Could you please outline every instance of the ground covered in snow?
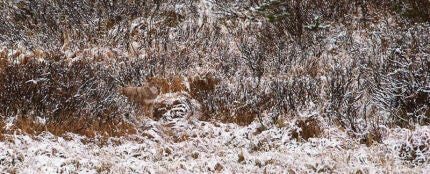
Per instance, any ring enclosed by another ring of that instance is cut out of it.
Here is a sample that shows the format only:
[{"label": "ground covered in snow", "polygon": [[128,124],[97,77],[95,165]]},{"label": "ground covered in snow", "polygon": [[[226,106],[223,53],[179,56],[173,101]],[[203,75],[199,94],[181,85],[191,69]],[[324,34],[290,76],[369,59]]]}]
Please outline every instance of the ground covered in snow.
[{"label": "ground covered in snow", "polygon": [[[318,173],[430,173],[430,0],[383,0],[349,1],[310,0],[298,1],[274,0],[248,0],[236,1],[214,0],[168,0],[158,1],[116,0],[112,1],[86,0],[75,1],[53,0],[1,0],[0,8],[0,173]],[[159,92],[156,99],[145,94],[144,85],[155,86]],[[117,90],[128,87],[137,91],[122,94]]]},{"label": "ground covered in snow", "polygon": [[382,143],[375,143],[369,147],[350,137],[345,131],[332,127],[325,127],[323,135],[319,138],[311,138],[306,141],[299,141],[291,137],[292,125],[287,124],[281,128],[275,126],[261,131],[261,123],[255,122],[247,126],[240,126],[233,124],[214,123],[182,118],[173,119],[156,121],[144,120],[137,134],[126,137],[110,138],[103,142],[98,138],[90,139],[74,134],[68,134],[59,138],[47,132],[36,136],[24,135],[5,135],[5,140],[0,142],[0,171],[8,173],[69,173],[73,172],[84,173],[198,173],[216,172],[229,173],[284,173],[312,173],[316,172],[331,173],[426,173],[430,171],[428,146],[420,150],[420,154],[415,151],[415,159],[409,161],[404,147],[414,147],[414,143],[424,145],[430,141],[430,127],[418,127],[413,131],[406,129],[388,129]]}]

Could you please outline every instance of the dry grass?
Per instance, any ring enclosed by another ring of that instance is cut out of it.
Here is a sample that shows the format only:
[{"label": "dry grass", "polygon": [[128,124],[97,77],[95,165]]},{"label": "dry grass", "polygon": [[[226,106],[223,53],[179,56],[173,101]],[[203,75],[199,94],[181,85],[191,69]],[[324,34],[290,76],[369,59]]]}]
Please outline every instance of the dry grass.
[{"label": "dry grass", "polygon": [[[406,67],[378,64],[381,57],[393,58],[394,62],[404,62],[403,57],[425,57],[414,62],[423,62],[421,67],[409,66],[408,70],[423,69],[403,78],[394,75],[390,82],[401,81],[417,85],[426,91],[429,62],[423,51],[428,44],[425,25],[411,24],[407,28],[411,33],[409,38],[401,26],[384,26],[382,20],[394,25],[405,21],[395,21],[404,16],[414,22],[428,22],[428,1],[406,1],[404,6],[397,1],[385,1],[363,4],[343,1],[334,6],[328,1],[316,1],[312,0],[266,9],[260,14],[249,14],[256,19],[245,26],[241,18],[219,15],[213,16],[195,11],[172,12],[172,7],[166,2],[157,5],[158,12],[153,12],[152,17],[166,20],[155,24],[139,21],[140,17],[147,18],[153,3],[115,4],[121,12],[120,16],[131,16],[105,19],[88,12],[102,7],[80,3],[74,4],[83,8],[72,8],[65,3],[63,12],[62,2],[49,7],[45,1],[32,2],[33,9],[9,8],[9,2],[3,3],[5,9],[1,13],[8,17],[2,18],[3,23],[19,23],[0,27],[1,37],[11,42],[8,49],[0,50],[0,116],[17,116],[14,127],[28,133],[39,133],[43,131],[50,131],[57,135],[72,132],[94,137],[94,131],[100,134],[115,136],[133,132],[133,126],[123,117],[138,117],[142,114],[138,105],[133,107],[121,99],[113,89],[124,84],[141,85],[146,79],[159,87],[162,93],[187,92],[202,105],[201,120],[212,120],[247,125],[261,117],[263,113],[270,113],[278,127],[284,127],[286,122],[276,118],[297,112],[311,101],[325,109],[324,117],[338,123],[344,128],[359,132],[358,120],[363,119],[359,106],[364,102],[390,105],[380,109],[391,112],[392,125],[406,127],[410,124],[407,120],[424,125],[430,121],[429,96],[428,92],[408,91],[399,100],[396,91],[385,91],[394,87],[380,85],[389,84],[390,77],[380,77]],[[317,122],[310,120],[301,120],[294,123],[302,130],[293,134],[297,139],[318,137],[321,130]],[[331,25],[329,30],[305,30],[302,26],[313,23],[317,14],[322,23]],[[297,10],[294,14],[277,21],[265,20],[266,15],[274,15],[284,10]],[[374,142],[379,142],[381,138],[377,131],[368,133],[362,137],[362,142],[370,146]],[[70,16],[72,20],[56,25],[46,21],[55,21],[56,15],[69,15],[69,10],[82,15]],[[156,121],[166,112],[161,109],[170,110],[172,106],[161,103],[154,111]],[[380,90],[388,95],[381,101],[373,101],[372,97],[379,98],[373,92]],[[384,51],[405,48],[407,55],[395,55]],[[354,38],[358,27],[367,29],[359,40]],[[239,5],[242,10],[250,8],[249,3],[232,3],[227,5]],[[184,9],[199,9],[197,3],[188,3]],[[205,20],[205,25],[196,25],[200,19],[191,17],[201,15]],[[29,21],[21,14],[20,9],[32,14]],[[47,118],[46,124],[37,123],[39,115]],[[366,40],[373,31],[385,31]],[[185,72],[197,74],[191,77],[180,76]],[[100,11],[113,15],[111,7]],[[200,74],[194,72],[205,68],[209,73]],[[383,70],[374,67],[391,67],[392,72]],[[86,23],[94,19],[100,20],[100,24]],[[48,11],[57,11],[60,13],[44,16]],[[136,26],[130,30],[122,30],[129,25]],[[384,42],[382,48],[378,49],[379,41]],[[394,38],[406,38],[404,43]],[[165,30],[166,26],[172,28],[172,32]],[[369,58],[361,61],[357,56]],[[226,26],[231,32],[222,31]],[[324,51],[327,46],[334,49]],[[21,64],[10,64],[11,60]],[[42,42],[45,48],[38,48]],[[406,44],[411,40],[416,44]],[[110,48],[100,48],[101,44]],[[7,56],[10,49],[14,53]],[[227,17],[230,24],[224,22]],[[410,89],[417,88],[409,84]],[[47,61],[37,63],[42,59]],[[129,110],[121,109],[127,106]],[[154,77],[147,78],[148,74]]]},{"label": "dry grass", "polygon": [[136,132],[134,126],[121,115],[130,111],[121,110],[124,106],[119,102],[115,102],[115,84],[112,78],[99,69],[94,69],[86,60],[74,62],[70,64],[64,61],[54,62],[39,62],[33,53],[32,57],[24,59],[25,61],[18,64],[13,64],[9,63],[1,72],[0,77],[0,114],[3,116],[15,116],[13,125],[10,129],[5,131],[10,133],[16,131],[31,134],[39,134],[44,131],[48,131],[56,135],[62,135],[68,132],[76,133],[90,137],[94,137],[97,134],[105,136],[125,136]]},{"label": "dry grass", "polygon": [[164,93],[171,93],[184,91],[188,91],[188,90],[185,83],[184,77],[178,76],[179,75],[174,75],[171,77],[164,77],[158,76],[150,77],[148,81],[149,83],[153,84],[159,88],[160,88],[161,92]]},{"label": "dry grass", "polygon": [[0,121],[0,141],[3,141],[5,137],[4,138],[4,134],[6,133],[6,126],[5,128],[6,124],[2,121]]},{"label": "dry grass", "polygon": [[40,123],[32,117],[24,117],[20,116],[15,118],[14,123],[10,130],[9,130],[11,133],[17,131],[24,133],[32,134],[32,135],[41,133],[42,132],[47,130],[45,125],[44,125]]},{"label": "dry grass", "polygon": [[298,141],[301,141],[302,139],[307,140],[310,138],[314,138],[319,137],[322,135],[323,130],[321,127],[321,122],[315,118],[314,117],[310,117],[303,120],[297,120],[295,124],[296,127],[297,125],[297,128],[291,132],[291,136]]},{"label": "dry grass", "polygon": [[257,118],[257,113],[250,113],[246,110],[245,109],[243,110],[239,110],[236,114],[238,115],[233,116],[226,114],[226,115],[222,117],[221,121],[225,122],[226,123],[234,123],[243,126],[248,125],[254,121],[255,121],[255,118]]},{"label": "dry grass", "polygon": [[1,51],[0,52],[0,72],[2,72],[9,63],[9,60],[7,58],[7,50],[5,49]]},{"label": "dry grass", "polygon": [[376,143],[382,143],[382,141],[384,137],[384,133],[382,129],[380,128],[373,128],[360,139],[360,143],[365,144],[369,147],[375,144]]},{"label": "dry grass", "polygon": [[198,75],[191,78],[190,79],[190,94],[195,98],[199,98],[199,94],[203,92],[212,92],[214,91],[216,86],[219,84],[220,80],[211,73],[207,73],[203,75]]},{"label": "dry grass", "polygon": [[417,165],[425,164],[429,162],[430,160],[430,129],[427,127],[417,127],[417,129],[413,131],[411,131],[411,133],[407,138],[407,140],[403,142],[398,150],[399,150],[400,154],[399,154],[402,159],[412,163],[412,164]]},{"label": "dry grass", "polygon": [[[41,123],[33,117],[17,117],[14,121],[13,125],[9,130],[5,130],[3,125],[0,132],[10,134],[17,133],[21,133],[35,135],[41,134],[42,132],[47,131],[57,136],[61,136],[69,132],[78,133],[76,134],[84,135],[89,138],[93,138],[98,135],[108,138],[109,137],[121,137],[131,135],[136,133],[136,129],[134,124],[124,122],[121,120],[117,119],[106,121],[91,121],[82,119],[80,120],[76,120],[73,118],[69,120],[63,120],[63,123],[61,124],[54,122]],[[0,126],[1,125],[5,123],[0,122]]]}]

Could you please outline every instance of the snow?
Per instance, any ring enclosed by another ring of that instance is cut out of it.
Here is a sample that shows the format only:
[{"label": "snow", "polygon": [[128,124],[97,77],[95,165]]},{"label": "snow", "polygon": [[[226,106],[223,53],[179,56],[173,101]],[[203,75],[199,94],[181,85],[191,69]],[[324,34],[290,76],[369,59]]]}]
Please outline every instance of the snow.
[{"label": "snow", "polygon": [[38,78],[36,79],[32,79],[25,82],[26,83],[31,83],[36,85],[37,84],[40,82],[49,80],[45,78]]},{"label": "snow", "polygon": [[[389,134],[382,143],[368,147],[348,137],[347,133],[333,127],[328,127],[321,138],[311,138],[307,141],[297,141],[289,136],[290,127],[273,127],[256,135],[256,128],[260,126],[256,121],[247,126],[240,126],[233,124],[213,123],[184,118],[171,118],[174,120],[160,121],[144,120],[139,133],[125,137],[110,137],[105,145],[98,144],[96,140],[90,141],[85,137],[73,134],[68,134],[62,137],[57,137],[49,133],[43,133],[37,136],[23,135],[7,135],[6,141],[0,141],[0,171],[8,172],[13,171],[20,173],[57,173],[61,172],[96,173],[140,173],[144,172],[157,173],[198,173],[217,172],[217,165],[222,166],[219,172],[228,173],[253,173],[291,171],[300,173],[307,172],[341,173],[361,171],[367,173],[391,173],[395,172],[406,173],[425,173],[430,171],[428,164],[429,154],[424,154],[427,159],[427,163],[414,166],[400,158],[398,148],[403,143],[408,142],[408,138],[412,135],[419,137],[429,136],[430,128],[425,126],[417,128],[415,132],[405,129],[391,129]],[[244,159],[240,162],[239,154],[243,155]],[[183,139],[174,138],[181,136],[188,137]]]},{"label": "snow", "polygon": [[[274,126],[271,114],[277,115],[269,110],[262,110],[263,124],[269,127],[263,131],[258,130],[261,126],[258,120],[247,126],[221,123],[219,121],[207,122],[198,120],[197,116],[202,109],[197,100],[189,100],[188,94],[180,93],[168,93],[157,99],[159,103],[163,102],[173,106],[157,121],[145,118],[137,124],[138,133],[120,137],[101,137],[89,138],[71,133],[61,136],[55,136],[46,132],[38,135],[16,134],[3,134],[0,129],[0,172],[11,173],[207,173],[215,172],[228,173],[278,173],[282,172],[297,173],[430,173],[430,126],[416,126],[412,129],[382,127],[382,123],[376,126],[384,131],[381,143],[373,143],[370,147],[360,143],[360,137],[353,137],[349,131],[330,125],[320,116],[323,109],[334,109],[324,107],[327,103],[306,101],[292,120],[286,120],[282,127]],[[137,17],[126,23],[119,23],[107,31],[97,44],[89,42],[78,48],[65,42],[61,52],[70,64],[79,61],[96,62],[103,61],[103,68],[110,66],[126,67],[124,60],[137,57],[140,61],[152,57],[176,55],[177,50],[191,51],[185,56],[190,56],[192,61],[205,57],[203,64],[187,70],[188,74],[210,72],[218,75],[219,65],[210,59],[218,57],[231,61],[229,57],[243,56],[238,47],[240,36],[249,37],[245,29],[264,27],[263,22],[257,20],[240,7],[224,5],[214,0],[203,0],[194,5],[177,3],[159,11],[172,9],[185,18],[178,26],[166,28],[168,38],[158,37],[146,45],[146,39],[152,29],[163,29],[163,18]],[[315,78],[308,75],[298,76],[299,81],[309,85],[320,82],[321,99],[328,101],[330,84],[336,77],[328,73],[339,71],[343,76],[349,73],[356,74],[356,70],[348,70],[349,65],[360,58],[379,61],[381,71],[387,60],[400,67],[388,71],[385,78],[414,72],[409,68],[416,64],[391,59],[389,52],[424,60],[427,55],[425,49],[426,40],[413,35],[427,32],[428,24],[417,24],[404,31],[397,27],[400,23],[395,17],[383,16],[378,24],[372,24],[364,29],[359,26],[364,13],[360,11],[352,19],[351,24],[343,24],[329,23],[330,30],[318,32],[312,30],[313,39],[309,38],[310,49],[297,49],[294,44],[278,48],[282,51],[274,57],[306,57],[322,50],[321,56],[314,59],[321,70]],[[17,41],[11,36],[4,39],[13,41],[13,49],[1,46],[0,50],[15,64],[24,63],[28,57],[36,57],[38,62],[51,61],[43,59],[47,53],[27,48],[23,42],[29,37]],[[291,132],[303,130],[294,123],[295,119],[306,119],[312,117],[323,123],[323,136],[306,140],[292,138]],[[243,93],[249,93],[258,86],[254,77],[241,66],[232,78],[223,80],[223,89],[234,95],[238,90],[238,83],[250,85]],[[415,80],[399,83],[394,79],[383,80],[379,83],[388,91],[370,97],[383,98],[402,96],[391,92],[398,88],[404,90],[409,86],[419,88],[418,92],[430,93],[428,85]],[[287,74],[306,70],[303,63],[298,63],[299,59],[295,59],[285,65],[279,66],[286,78],[276,77],[288,84],[293,84],[297,80]],[[222,101],[230,101],[236,105],[235,109],[258,102],[259,96],[247,96],[240,93],[234,97],[219,95]],[[344,97],[355,97],[358,105],[364,104],[356,108],[371,114],[374,106],[359,100],[366,92],[353,90],[346,90]],[[126,46],[114,39],[122,37],[123,24],[132,33],[138,33],[128,39]],[[9,130],[19,117],[15,115],[1,115],[5,124],[4,129]],[[389,122],[391,115],[383,106],[376,106],[381,122]],[[35,77],[24,83],[31,85],[39,85],[48,79]],[[208,52],[198,46],[187,48],[196,41],[206,42],[203,47],[208,47],[213,50]],[[43,124],[47,123],[46,117],[30,111],[30,115],[37,115],[36,122]],[[83,24],[87,28],[91,28],[92,24],[101,23],[103,19],[90,17],[92,22]],[[269,84],[273,79],[267,80],[271,75],[266,74],[260,79],[262,84]],[[417,37],[416,49],[419,53],[411,53],[409,45],[416,45],[411,41]],[[250,11],[261,10],[269,4],[263,2],[261,6],[250,7]],[[157,44],[166,41],[170,47],[160,51]],[[189,39],[182,38],[185,33],[189,33],[193,28],[198,29]],[[371,99],[382,105],[390,105],[388,100]],[[362,118],[353,118],[355,123],[373,122]],[[14,13],[5,12],[6,23],[12,19]],[[80,98],[85,92],[78,91],[73,97]],[[16,10],[20,9],[16,6],[21,0],[16,0],[12,6]],[[141,68],[138,74],[152,74]],[[156,63],[148,71],[157,72]],[[357,84],[366,83],[365,79],[358,78]],[[220,33],[215,35],[204,33],[217,33],[215,27],[220,28]],[[228,50],[222,50],[218,45],[227,45]],[[189,82],[184,80],[186,88],[191,91]],[[309,23],[310,28],[317,26],[315,17],[314,23]],[[232,111],[229,115],[236,116],[242,113]],[[370,133],[361,125],[357,125],[362,130],[366,130],[362,134]],[[264,88],[264,94],[270,94],[270,88]],[[34,41],[28,43],[39,45],[41,40]],[[109,103],[110,95],[101,103]],[[77,42],[82,42],[87,35],[83,35]],[[224,52],[229,55],[220,56],[218,52]],[[406,98],[413,95],[405,92]],[[160,54],[150,55],[157,50]],[[389,43],[383,47],[383,40]],[[99,86],[106,86],[104,80]],[[191,12],[193,6],[197,12]],[[217,42],[209,37],[216,37]],[[405,41],[400,44],[396,40]],[[181,103],[173,105],[177,100]],[[317,38],[323,36],[320,42]],[[257,39],[251,36],[249,40]],[[124,48],[130,46],[130,51]],[[286,36],[291,34],[285,31]],[[88,106],[87,110],[94,109]],[[1,45],[7,45],[5,41]]]}]

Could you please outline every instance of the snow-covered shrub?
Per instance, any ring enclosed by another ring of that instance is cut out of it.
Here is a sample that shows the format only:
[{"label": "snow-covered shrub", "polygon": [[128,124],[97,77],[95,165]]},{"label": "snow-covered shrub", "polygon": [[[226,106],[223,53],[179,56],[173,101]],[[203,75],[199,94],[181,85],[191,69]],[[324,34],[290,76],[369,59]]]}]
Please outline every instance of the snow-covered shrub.
[{"label": "snow-covered shrub", "polygon": [[114,127],[122,126],[129,131],[134,129],[123,125],[127,125],[124,116],[133,114],[129,107],[124,107],[124,103],[119,100],[119,95],[116,91],[118,83],[115,77],[110,75],[113,70],[101,64],[92,64],[83,60],[74,62],[70,64],[64,61],[44,61],[40,62],[35,59],[30,59],[22,64],[9,64],[0,75],[0,99],[0,114],[6,118],[13,117],[17,117],[16,123],[22,123],[16,125],[19,130],[28,124],[37,123],[36,120],[44,120],[37,125],[28,127],[32,132],[51,131],[56,134],[62,134],[66,132],[73,132],[91,135],[96,131],[100,131],[112,135],[119,133],[120,129],[111,129]]},{"label": "snow-covered shrub", "polygon": [[387,134],[387,130],[383,127],[375,127],[375,126],[368,128],[366,131],[360,132],[354,135],[356,136],[360,139],[360,143],[362,144],[366,144],[369,147],[376,143],[383,143],[383,139],[386,138]]},{"label": "snow-covered shrub", "polygon": [[417,127],[412,133],[406,142],[405,142],[401,145],[399,150],[400,152],[400,157],[405,160],[409,161],[416,165],[417,165],[430,162],[430,129],[427,127]]},{"label": "snow-covered shrub", "polygon": [[142,86],[146,81],[147,76],[149,75],[151,71],[154,71],[153,67],[151,67],[152,61],[151,59],[130,59],[132,60],[127,60],[121,61],[120,62],[113,65],[111,65],[114,71],[111,72],[112,76],[116,76],[116,81],[122,86]]},{"label": "snow-covered shrub", "polygon": [[[0,26],[0,32],[2,36],[5,36],[5,40],[12,41],[11,44],[18,39],[26,45],[50,49],[55,49],[59,48],[70,49],[74,47],[81,48],[90,44],[117,45],[126,45],[129,41],[130,35],[125,33],[128,29],[126,24],[132,19],[148,15],[147,11],[152,8],[155,8],[156,4],[151,2],[135,1],[131,2],[117,1],[107,2],[109,1],[90,1],[86,0],[80,1],[48,1],[44,0],[38,1],[33,1],[24,0],[20,1],[1,1],[0,20],[3,25]],[[111,32],[109,31],[116,28],[117,32]]]},{"label": "snow-covered shrub", "polygon": [[[245,86],[238,86],[234,87],[230,84],[222,83],[216,86],[215,90],[210,92],[204,100],[202,104],[205,109],[206,114],[209,114],[209,119],[215,119],[220,120],[224,122],[231,122],[236,123],[242,125],[246,125],[254,121],[254,118],[257,118],[261,111],[258,104],[264,100],[269,99],[263,95],[258,93],[258,91],[250,86],[250,82],[243,82],[239,85],[243,85]],[[233,84],[238,85],[240,84]]]},{"label": "snow-covered shrub", "polygon": [[360,110],[362,107],[362,100],[366,89],[364,85],[360,85],[361,78],[364,78],[358,70],[358,66],[356,61],[352,62],[345,62],[333,65],[333,69],[329,72],[328,79],[328,85],[326,95],[328,96],[328,100],[326,104],[325,111],[326,116],[332,121],[339,122],[342,127],[350,129],[355,132],[363,131],[360,130],[359,121],[362,117],[360,114]]},{"label": "snow-covered shrub", "polygon": [[302,139],[307,140],[310,138],[316,138],[320,136],[323,132],[322,125],[321,121],[316,117],[310,117],[303,119],[299,119],[295,122],[294,127],[291,131],[291,137],[297,140],[297,141],[301,141]]},{"label": "snow-covered shrub", "polygon": [[430,123],[430,54],[425,51],[419,51],[427,49],[430,44],[429,35],[430,31],[428,27],[419,26],[408,29],[408,33],[403,33],[400,35],[401,39],[391,38],[396,41],[390,47],[389,54],[387,58],[375,65],[381,69],[374,71],[379,74],[378,78],[375,82],[374,86],[375,88],[374,99],[382,109],[388,111],[391,115],[389,122],[393,125],[404,127],[408,127],[417,123],[422,125]]},{"label": "snow-covered shrub", "polygon": [[[0,121],[0,140],[3,140],[4,137],[3,136],[4,133],[6,133],[6,123],[5,123],[2,121]],[[0,117],[0,119],[4,119],[2,118]]]},{"label": "snow-covered shrub", "polygon": [[430,11],[428,10],[430,7],[430,2],[427,0],[396,0],[393,5],[392,7],[395,11],[399,13],[409,21],[407,22],[430,22]]},{"label": "snow-covered shrub", "polygon": [[[164,93],[181,91],[187,88],[176,82],[173,77],[188,77],[203,72],[212,72],[217,82],[211,82],[211,76],[190,83],[190,95],[202,104],[203,118],[248,124],[257,118],[266,117],[275,122],[281,117],[294,117],[297,111],[311,102],[316,104],[326,119],[357,132],[366,132],[371,124],[394,122],[404,124],[411,117],[413,122],[428,123],[428,62],[428,24],[402,23],[421,27],[418,31],[396,22],[411,9],[426,14],[426,1],[406,1],[405,5],[398,1],[370,1],[372,3],[341,1],[334,4],[330,1],[309,0],[293,2],[283,0],[269,1],[226,1],[220,0],[195,2],[164,0],[159,2],[127,1],[30,1],[0,1],[0,37],[10,52],[17,53],[22,50],[15,48],[42,49],[46,55],[35,57],[56,62],[64,60],[94,59],[97,63],[89,61],[89,72],[85,66],[73,68],[61,65],[68,73],[82,69],[82,74],[89,73],[88,77],[71,77],[65,80],[78,80],[81,84],[88,80],[88,85],[79,90],[89,93],[85,95],[65,95],[71,91],[77,90],[80,86],[73,86],[67,91],[61,88],[64,96],[53,96],[58,92],[55,84],[42,79],[26,78],[25,87],[32,83],[55,86],[48,90],[55,91],[44,96],[58,98],[62,97],[67,102],[36,105],[37,110],[55,110],[54,115],[67,108],[85,107],[86,112],[80,113],[72,109],[65,111],[79,115],[103,113],[118,114],[117,112],[101,111],[111,100],[102,100],[118,86],[139,86],[151,77],[157,77]],[[378,117],[377,113],[370,117],[366,112],[367,105],[377,105],[384,111],[389,111],[394,119]],[[104,52],[97,49],[101,47],[109,47],[112,53],[107,64],[105,59],[97,60]],[[23,56],[15,53],[14,58],[6,61],[0,60],[0,69],[4,69],[4,61],[19,62]],[[42,115],[37,113],[31,113],[28,105],[18,111],[24,115]],[[112,98],[118,97],[120,105],[130,106],[114,93]],[[319,23],[326,24],[332,27],[308,27]],[[136,115],[135,111],[124,111],[122,115]],[[414,90],[398,91],[393,89],[406,87]],[[392,8],[401,4],[400,13]],[[402,73],[406,68],[414,73]],[[83,101],[92,98],[87,104],[78,101]],[[408,43],[401,43],[404,37]],[[416,14],[420,18],[426,18],[422,15]],[[80,61],[71,64],[76,66]],[[43,68],[56,66],[47,65]]]}]

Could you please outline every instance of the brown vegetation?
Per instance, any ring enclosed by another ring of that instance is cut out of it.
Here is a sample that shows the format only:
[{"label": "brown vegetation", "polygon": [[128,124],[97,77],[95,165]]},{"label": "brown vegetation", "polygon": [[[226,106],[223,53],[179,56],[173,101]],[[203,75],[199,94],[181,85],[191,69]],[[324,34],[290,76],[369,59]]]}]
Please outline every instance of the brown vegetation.
[{"label": "brown vegetation", "polygon": [[0,141],[3,141],[4,139],[4,135],[6,132],[6,126],[5,128],[6,124],[2,121],[0,121]]},{"label": "brown vegetation", "polygon": [[[380,140],[378,133],[371,130],[374,122],[396,127],[412,127],[416,124],[425,125],[430,124],[429,93],[430,60],[428,55],[429,35],[429,2],[425,0],[387,1],[352,1],[310,0],[289,2],[285,1],[210,1],[215,8],[201,10],[200,3],[188,3],[167,1],[115,1],[111,3],[96,1],[81,1],[72,3],[64,1],[42,1],[1,1],[0,36],[2,42],[0,56],[0,116],[4,119],[16,116],[15,125],[30,133],[46,130],[59,133],[72,132],[86,134],[94,129],[100,133],[117,134],[105,129],[132,130],[127,126],[121,128],[117,123],[126,123],[142,114],[138,111],[144,103],[143,93],[129,94],[131,88],[120,90],[133,102],[138,102],[139,106],[129,104],[116,90],[118,86],[142,86],[148,82],[154,84],[162,94],[188,92],[188,98],[197,100],[201,105],[201,120],[216,120],[246,125],[258,119],[262,124],[263,117],[267,117],[269,124],[277,124],[281,127],[312,103],[320,110],[322,118],[361,135],[365,132],[371,132],[360,138],[367,144]],[[321,129],[315,120],[300,120],[295,123],[302,131],[294,133],[294,137],[306,139],[318,136]],[[151,110],[157,120],[175,105],[182,104],[178,101],[172,105],[164,103]],[[389,114],[389,119],[377,116],[367,117],[366,109],[369,105]],[[36,123],[38,116],[47,119],[45,124]]]},{"label": "brown vegetation", "polygon": [[171,77],[162,77],[158,76],[150,77],[148,81],[150,83],[156,86],[160,89],[161,93],[171,93],[184,91],[188,91],[186,84],[185,78],[177,75],[175,75]]},{"label": "brown vegetation", "polygon": [[382,141],[384,137],[384,133],[382,129],[380,128],[375,128],[371,130],[368,133],[364,134],[364,136],[360,139],[360,143],[362,144],[366,144],[369,147],[373,145],[375,143],[382,143]]},{"label": "brown vegetation", "polygon": [[323,131],[321,123],[318,119],[313,117],[309,117],[304,120],[300,120],[302,119],[296,121],[295,126],[297,126],[297,128],[292,131],[291,134],[292,138],[296,139],[297,141],[301,141],[302,139],[307,140],[310,138],[314,138],[318,137],[322,135]]},{"label": "brown vegetation", "polygon": [[422,130],[416,130],[412,132],[412,134],[408,137],[407,141],[402,144],[398,149],[400,153],[399,152],[400,157],[407,161],[411,162],[412,164],[417,165],[424,164],[430,160],[430,133],[428,129],[424,129]]},{"label": "brown vegetation", "polygon": [[53,134],[58,136],[62,136],[66,133],[71,132],[86,136],[89,138],[94,138],[97,134],[106,137],[118,137],[125,136],[136,133],[135,126],[129,123],[123,123],[119,120],[112,120],[104,122],[99,121],[81,120],[64,120],[62,125],[54,122],[41,123],[34,118],[30,117],[29,118],[23,117],[17,117],[11,128],[2,132],[6,133],[10,133],[9,134],[14,132],[31,134],[33,135],[37,135],[45,131],[48,131]]},{"label": "brown vegetation", "polygon": [[[0,76],[0,96],[0,114],[4,116],[16,116],[13,123],[13,127],[7,132],[12,132],[19,129],[24,133],[38,134],[44,131],[49,131],[56,135],[61,135],[67,132],[74,132],[92,137],[96,134],[115,136],[122,136],[133,132],[134,128],[126,119],[121,117],[119,112],[121,108],[118,104],[112,103],[113,86],[100,86],[99,84],[109,85],[106,82],[114,80],[108,77],[101,79],[95,80],[94,76],[100,73],[100,69],[94,69],[84,62],[76,62],[69,66],[67,62],[56,62],[52,63],[44,62],[38,62],[33,59],[30,59],[23,64],[8,64]],[[43,119],[43,123],[38,120]]]}]

